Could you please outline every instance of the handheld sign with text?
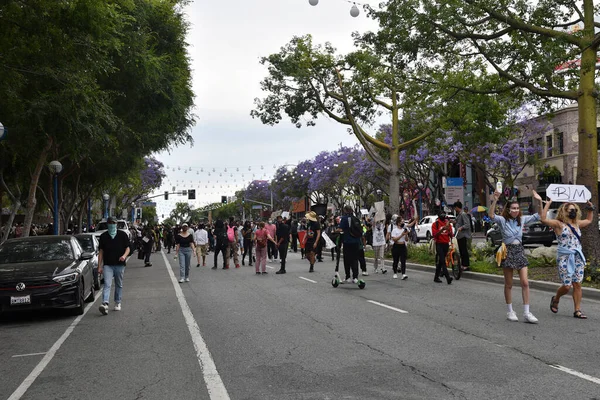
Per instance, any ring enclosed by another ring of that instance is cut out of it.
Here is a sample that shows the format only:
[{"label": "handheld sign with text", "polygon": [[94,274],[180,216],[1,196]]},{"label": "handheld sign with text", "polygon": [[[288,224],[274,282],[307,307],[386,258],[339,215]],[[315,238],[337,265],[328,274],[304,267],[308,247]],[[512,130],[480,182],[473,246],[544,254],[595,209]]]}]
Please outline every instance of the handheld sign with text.
[{"label": "handheld sign with text", "polygon": [[585,203],[592,198],[591,192],[584,186],[582,185],[557,184],[550,184],[546,190],[546,194],[552,201],[561,202]]}]

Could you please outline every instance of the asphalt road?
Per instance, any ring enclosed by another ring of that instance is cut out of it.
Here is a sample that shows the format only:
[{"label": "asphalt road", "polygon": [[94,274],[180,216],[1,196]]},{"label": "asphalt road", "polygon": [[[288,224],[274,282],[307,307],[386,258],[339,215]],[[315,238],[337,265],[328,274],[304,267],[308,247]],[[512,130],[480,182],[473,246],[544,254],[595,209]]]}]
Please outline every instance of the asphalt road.
[{"label": "asphalt road", "polygon": [[[590,318],[585,321],[573,319],[571,298],[561,301],[559,314],[549,312],[550,293],[532,290],[531,308],[541,322],[536,325],[507,322],[501,285],[471,280],[456,281],[451,285],[434,283],[432,273],[410,270],[408,281],[392,280],[391,274],[366,276],[367,286],[363,291],[352,285],[331,286],[332,261],[316,264],[316,273],[308,273],[308,265],[296,254],[290,254],[287,275],[274,275],[278,263],[269,263],[268,276],[255,276],[253,267],[225,270],[193,266],[189,283],[177,284],[178,268],[172,255],[153,254],[154,267],[144,268],[138,260],[131,260],[125,275],[123,310],[100,316],[98,299],[81,319],[62,312],[29,313],[21,315],[7,315],[0,317],[0,399],[325,399],[481,399],[600,398],[599,340],[600,336],[600,303],[584,298],[583,308]],[[518,316],[523,316],[519,288],[512,289]]]}]

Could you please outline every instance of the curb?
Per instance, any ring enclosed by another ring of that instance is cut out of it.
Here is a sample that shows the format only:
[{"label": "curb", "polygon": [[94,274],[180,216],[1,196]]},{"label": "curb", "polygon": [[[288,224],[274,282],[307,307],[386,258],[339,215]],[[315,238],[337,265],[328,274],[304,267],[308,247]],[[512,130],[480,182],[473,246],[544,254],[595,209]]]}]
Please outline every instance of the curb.
[{"label": "curb", "polygon": [[[504,280],[503,276],[469,271],[463,271],[461,278],[471,279],[481,281],[499,284],[504,284]],[[529,284],[530,288],[544,291],[554,293],[561,285],[557,283],[537,280],[529,280]],[[600,290],[592,288],[582,287],[582,292],[584,299],[592,299],[600,301]],[[407,268],[422,271],[434,273],[435,267],[433,266],[407,262]],[[520,279],[517,277],[513,277],[513,286],[520,286]],[[366,258],[367,261],[374,262],[374,259],[370,258]]]}]

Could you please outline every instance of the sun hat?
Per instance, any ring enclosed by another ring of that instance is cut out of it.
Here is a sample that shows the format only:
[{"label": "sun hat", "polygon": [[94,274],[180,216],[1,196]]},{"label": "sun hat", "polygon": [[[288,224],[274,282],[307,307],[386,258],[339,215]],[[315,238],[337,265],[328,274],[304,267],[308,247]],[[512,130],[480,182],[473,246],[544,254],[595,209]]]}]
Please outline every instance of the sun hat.
[{"label": "sun hat", "polygon": [[305,214],[305,216],[307,219],[312,221],[317,222],[317,216],[316,212],[312,211],[309,212]]}]

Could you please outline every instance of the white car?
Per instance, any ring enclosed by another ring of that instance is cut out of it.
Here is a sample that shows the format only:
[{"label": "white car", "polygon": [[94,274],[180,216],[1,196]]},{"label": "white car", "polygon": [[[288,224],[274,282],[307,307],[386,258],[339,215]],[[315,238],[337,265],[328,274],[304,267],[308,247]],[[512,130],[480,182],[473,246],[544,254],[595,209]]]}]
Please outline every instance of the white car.
[{"label": "white car", "polygon": [[[417,240],[425,239],[428,241],[430,241],[432,237],[432,226],[434,222],[438,219],[438,215],[430,215],[422,218],[420,222],[416,225]],[[455,215],[448,215],[448,217],[453,225],[456,219]]]},{"label": "white car", "polygon": [[[122,231],[126,233],[130,239],[131,241],[131,234],[128,223],[126,220],[117,220],[117,229]],[[94,234],[98,237],[103,233],[107,231],[107,223],[105,219],[104,219],[100,221],[96,227]]]}]

